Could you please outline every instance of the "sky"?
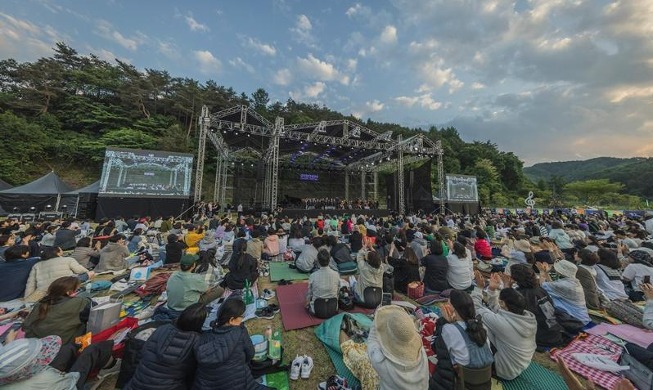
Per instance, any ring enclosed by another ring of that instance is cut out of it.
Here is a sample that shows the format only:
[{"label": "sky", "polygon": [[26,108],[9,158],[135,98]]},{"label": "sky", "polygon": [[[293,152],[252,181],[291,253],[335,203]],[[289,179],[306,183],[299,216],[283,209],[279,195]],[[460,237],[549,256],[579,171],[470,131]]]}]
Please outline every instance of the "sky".
[{"label": "sky", "polygon": [[502,150],[514,152],[528,165],[538,162],[580,160],[602,156],[628,157],[653,155],[653,2],[649,0],[463,0],[302,1],[298,0],[179,1],[161,0],[3,0],[0,4],[0,58],[28,61],[51,55],[54,43],[62,40],[82,54],[92,53],[111,62],[115,57],[141,68],[165,69],[174,77],[190,77],[205,83],[208,79],[248,95],[263,87],[273,100],[323,104],[344,114],[411,127],[455,126],[464,140],[492,141]]}]

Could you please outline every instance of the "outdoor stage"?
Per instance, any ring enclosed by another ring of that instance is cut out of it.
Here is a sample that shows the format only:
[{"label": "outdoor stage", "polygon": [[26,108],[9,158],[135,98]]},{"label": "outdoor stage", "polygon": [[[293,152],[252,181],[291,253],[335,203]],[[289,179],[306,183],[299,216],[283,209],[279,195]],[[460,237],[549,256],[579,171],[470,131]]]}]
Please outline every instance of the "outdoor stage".
[{"label": "outdoor stage", "polygon": [[305,216],[309,218],[316,218],[320,215],[329,215],[333,216],[336,215],[341,216],[345,214],[351,216],[351,214],[380,217],[388,217],[391,213],[391,211],[386,209],[329,209],[325,210],[321,209],[283,209],[279,214],[280,217],[301,218]]}]

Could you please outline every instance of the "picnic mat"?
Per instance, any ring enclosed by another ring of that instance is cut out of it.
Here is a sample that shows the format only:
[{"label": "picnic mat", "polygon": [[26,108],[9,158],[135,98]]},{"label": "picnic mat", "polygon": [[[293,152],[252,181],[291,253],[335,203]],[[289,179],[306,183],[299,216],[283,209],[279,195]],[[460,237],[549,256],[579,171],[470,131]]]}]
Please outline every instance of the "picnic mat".
[{"label": "picnic mat", "polygon": [[269,262],[270,274],[270,278],[271,282],[277,282],[283,279],[288,280],[305,280],[309,279],[309,274],[302,273],[294,269],[288,268],[288,263],[284,262]]},{"label": "picnic mat", "polygon": [[337,374],[341,376],[346,378],[348,383],[348,387],[355,388],[360,385],[359,381],[354,375],[347,367],[344,362],[342,354],[326,346],[324,346],[336,370]]},{"label": "picnic mat", "polygon": [[529,366],[516,378],[512,380],[502,380],[502,385],[505,390],[545,390],[568,389],[563,378],[557,374],[549,370],[534,362],[531,362]]},{"label": "picnic mat", "polygon": [[653,344],[653,332],[636,327],[628,324],[616,325],[602,323],[586,331],[587,333],[602,336],[610,334],[628,342],[636,344],[643,348],[647,348],[651,344]]},{"label": "picnic mat", "polygon": [[279,390],[289,390],[288,373],[285,371],[278,372],[265,375],[265,381],[263,384],[269,387]]},{"label": "picnic mat", "polygon": [[[305,308],[306,296],[308,285],[307,283],[295,283],[290,285],[278,286],[276,292],[281,312],[281,316],[282,322],[286,331],[300,329],[321,324],[324,320],[311,315]],[[367,309],[357,306],[349,312],[368,314],[372,313],[375,309]]]}]

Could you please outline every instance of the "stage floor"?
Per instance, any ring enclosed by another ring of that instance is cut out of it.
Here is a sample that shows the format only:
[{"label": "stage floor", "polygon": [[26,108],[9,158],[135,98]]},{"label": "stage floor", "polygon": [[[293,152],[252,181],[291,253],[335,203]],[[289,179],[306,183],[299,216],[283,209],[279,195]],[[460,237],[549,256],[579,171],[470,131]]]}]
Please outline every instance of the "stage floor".
[{"label": "stage floor", "polygon": [[283,209],[279,216],[286,216],[290,218],[300,218],[305,216],[309,218],[316,218],[320,215],[328,215],[335,216],[333,215],[341,216],[345,214],[350,215],[354,214],[357,215],[361,215],[381,217],[386,217],[390,215],[391,211],[386,209],[325,209],[327,210],[319,209],[299,209],[296,208],[292,209]]}]

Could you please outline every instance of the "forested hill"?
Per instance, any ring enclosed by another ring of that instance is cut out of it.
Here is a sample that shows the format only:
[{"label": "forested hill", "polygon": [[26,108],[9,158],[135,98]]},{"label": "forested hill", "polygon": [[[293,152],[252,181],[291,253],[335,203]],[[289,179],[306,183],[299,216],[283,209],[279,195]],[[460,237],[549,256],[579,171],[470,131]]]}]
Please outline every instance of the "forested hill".
[{"label": "forested hill", "polygon": [[536,164],[531,167],[524,168],[524,174],[531,180],[536,183],[540,181],[549,182],[553,179],[563,182],[567,182],[597,179],[608,179],[613,182],[619,182],[625,185],[624,191],[629,194],[641,196],[649,199],[653,198],[653,158],[631,158],[625,159],[621,158],[601,157],[582,161],[557,162]]},{"label": "forested hill", "polygon": [[[248,94],[210,80],[203,82],[186,77],[170,75],[167,71],[147,68],[143,71],[128,63],[117,60],[108,62],[93,54],[83,55],[64,43],[57,43],[50,57],[41,58],[33,62],[20,63],[13,59],[0,60],[0,132],[3,136],[3,146],[0,150],[0,179],[14,185],[24,184],[54,169],[65,181],[78,188],[98,179],[106,146],[188,152],[193,153],[196,148],[197,121],[202,106],[207,105],[212,113],[238,105],[249,105],[272,122],[277,115],[283,117],[286,124],[304,123],[347,118],[381,133],[392,130],[395,137],[402,133],[406,137],[423,130],[432,140],[442,139],[445,156],[445,172],[476,175],[480,183],[479,193],[484,203],[506,204],[508,200],[521,198],[533,185],[523,178],[522,163],[513,153],[500,151],[492,142],[463,142],[456,128],[411,129],[397,124],[363,121],[316,104],[306,104],[292,100],[271,102],[267,92],[261,88]],[[210,162],[214,153],[209,147],[207,158]],[[215,169],[211,164],[206,164],[207,173]]]}]

